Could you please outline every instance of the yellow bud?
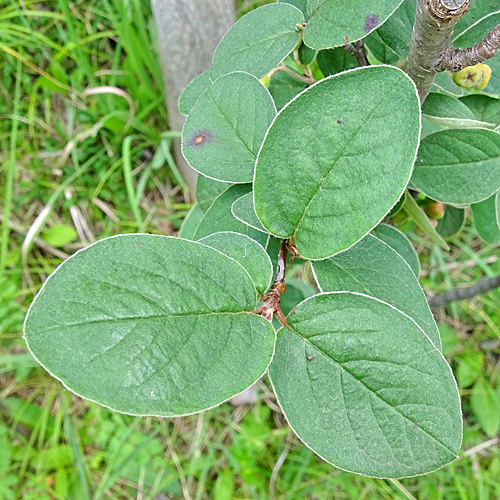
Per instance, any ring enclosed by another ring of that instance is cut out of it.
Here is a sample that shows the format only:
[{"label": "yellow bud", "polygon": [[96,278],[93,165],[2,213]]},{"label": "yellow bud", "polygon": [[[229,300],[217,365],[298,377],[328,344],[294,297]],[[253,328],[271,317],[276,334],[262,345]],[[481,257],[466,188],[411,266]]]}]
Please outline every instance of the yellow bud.
[{"label": "yellow bud", "polygon": [[491,76],[491,68],[485,64],[480,63],[476,65],[467,67],[458,72],[453,74],[453,79],[456,84],[464,88],[474,88],[481,90],[485,88]]}]

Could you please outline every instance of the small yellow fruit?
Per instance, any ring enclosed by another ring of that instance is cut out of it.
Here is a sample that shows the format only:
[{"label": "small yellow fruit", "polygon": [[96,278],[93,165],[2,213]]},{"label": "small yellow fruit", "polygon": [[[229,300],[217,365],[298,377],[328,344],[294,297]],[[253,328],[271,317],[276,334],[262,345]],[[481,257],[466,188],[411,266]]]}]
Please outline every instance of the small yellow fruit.
[{"label": "small yellow fruit", "polygon": [[483,64],[481,64],[484,68],[484,75],[481,84],[476,89],[481,90],[485,88],[489,81],[491,77],[492,72],[491,68],[487,65]]},{"label": "small yellow fruit", "polygon": [[474,88],[481,90],[485,88],[488,83],[491,76],[491,68],[485,64],[481,63],[476,65],[467,67],[458,72],[453,73],[453,79],[456,84],[463,88]]}]

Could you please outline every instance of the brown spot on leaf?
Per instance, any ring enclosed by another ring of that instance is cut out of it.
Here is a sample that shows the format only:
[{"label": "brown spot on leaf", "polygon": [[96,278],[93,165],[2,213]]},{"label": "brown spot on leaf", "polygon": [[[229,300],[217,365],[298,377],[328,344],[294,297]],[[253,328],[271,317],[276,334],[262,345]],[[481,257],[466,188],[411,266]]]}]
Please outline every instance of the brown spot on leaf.
[{"label": "brown spot on leaf", "polygon": [[203,146],[212,141],[213,138],[210,132],[206,130],[202,130],[194,133],[189,140],[189,143],[191,147],[195,148],[199,148]]},{"label": "brown spot on leaf", "polygon": [[378,26],[379,22],[379,17],[375,14],[369,14],[365,19],[363,29],[365,33],[369,33],[375,29]]}]

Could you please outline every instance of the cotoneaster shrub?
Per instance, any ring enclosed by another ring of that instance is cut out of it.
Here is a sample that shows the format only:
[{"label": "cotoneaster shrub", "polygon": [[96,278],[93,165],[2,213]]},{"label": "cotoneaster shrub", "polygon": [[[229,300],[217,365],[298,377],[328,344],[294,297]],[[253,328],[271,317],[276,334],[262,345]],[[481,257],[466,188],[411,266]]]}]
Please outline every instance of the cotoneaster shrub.
[{"label": "cotoneaster shrub", "polygon": [[[489,242],[500,242],[500,82],[497,57],[487,67],[459,74],[439,73],[425,102],[426,93],[404,72],[415,14],[415,0],[297,0],[262,6],[239,20],[216,48],[211,69],[196,78],[181,95],[180,108],[187,116],[182,136],[183,155],[200,174],[196,195],[198,201],[186,219],[178,238],[146,234],[129,234],[100,240],[67,259],[46,281],[27,314],[24,337],[32,353],[42,366],[74,393],[122,413],[168,417],[191,414],[214,407],[251,386],[267,372],[286,419],[302,441],[325,460],[342,469],[375,477],[404,477],[428,473],[452,461],[460,451],[462,436],[461,407],[456,383],[442,352],[438,329],[418,281],[419,261],[408,239],[393,224],[410,220],[435,243],[447,248],[445,240],[461,228],[466,207],[471,206],[479,235]],[[458,23],[452,40],[459,49],[480,41],[497,17],[488,1],[473,7]],[[309,260],[319,291],[284,276],[289,258],[295,258],[294,267]]]}]

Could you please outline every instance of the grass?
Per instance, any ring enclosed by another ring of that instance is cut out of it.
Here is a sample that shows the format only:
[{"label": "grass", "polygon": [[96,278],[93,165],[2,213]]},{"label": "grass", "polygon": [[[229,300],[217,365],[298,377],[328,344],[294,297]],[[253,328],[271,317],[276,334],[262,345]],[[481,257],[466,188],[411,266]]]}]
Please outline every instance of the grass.
[{"label": "grass", "polygon": [[[459,379],[466,425],[463,450],[484,448],[462,453],[459,460],[428,476],[397,481],[371,479],[342,472],[323,462],[295,438],[287,426],[265,379],[260,384],[260,396],[256,406],[235,408],[227,404],[196,416],[175,419],[133,418],[76,398],[38,367],[25,348],[21,335],[24,312],[41,283],[66,256],[97,238],[137,230],[174,235],[189,208],[184,188],[169,149],[174,134],[166,131],[166,114],[149,4],[146,0],[24,1],[5,0],[0,8],[0,220],[0,499],[208,499],[407,499],[486,500],[500,497],[500,448],[486,433],[472,394],[479,380],[499,389],[500,294],[495,292],[438,312],[437,319],[442,324],[447,356]],[[444,252],[416,235],[415,244],[421,251],[424,276],[422,282],[430,293],[440,293],[456,283],[465,283],[500,272],[499,249],[478,242],[469,224],[450,244],[453,252]],[[239,2],[239,13],[252,9],[257,2]]]}]

